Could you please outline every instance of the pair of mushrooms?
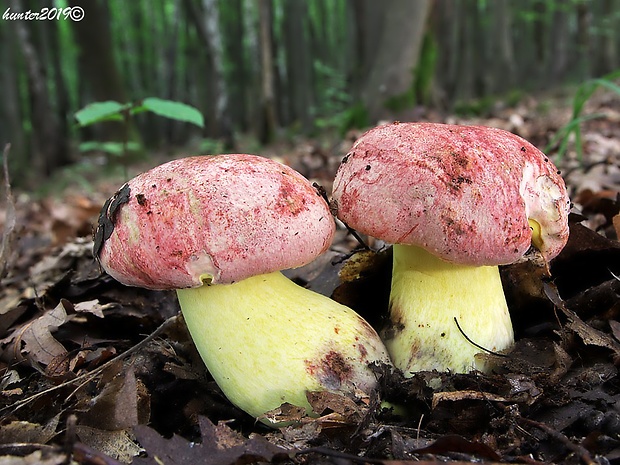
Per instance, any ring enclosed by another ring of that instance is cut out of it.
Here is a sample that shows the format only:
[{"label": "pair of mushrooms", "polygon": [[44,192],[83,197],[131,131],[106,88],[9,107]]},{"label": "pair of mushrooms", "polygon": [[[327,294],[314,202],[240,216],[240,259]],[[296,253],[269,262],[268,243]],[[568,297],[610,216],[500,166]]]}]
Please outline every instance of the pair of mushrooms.
[{"label": "pair of mushrooms", "polygon": [[536,147],[508,132],[492,128],[423,123],[392,123],[365,132],[344,159],[335,177],[332,201],[338,217],[350,227],[395,245],[389,323],[380,337],[355,311],[289,281],[280,271],[307,264],[330,247],[336,227],[327,202],[307,179],[286,165],[258,156],[241,154],[193,157],[168,162],[132,179],[103,206],[95,239],[95,254],[105,271],[123,284],[154,289],[176,289],[185,321],[201,356],[214,379],[231,402],[249,414],[270,424],[264,414],[286,402],[311,410],[305,395],[308,391],[371,392],[378,387],[370,363],[393,364],[408,376],[419,370],[465,371],[488,368],[477,362],[478,345],[495,352],[508,350],[513,342],[512,326],[496,265],[511,263],[522,257],[533,244],[547,261],[556,256],[567,241],[569,203],[563,182],[554,165]]}]

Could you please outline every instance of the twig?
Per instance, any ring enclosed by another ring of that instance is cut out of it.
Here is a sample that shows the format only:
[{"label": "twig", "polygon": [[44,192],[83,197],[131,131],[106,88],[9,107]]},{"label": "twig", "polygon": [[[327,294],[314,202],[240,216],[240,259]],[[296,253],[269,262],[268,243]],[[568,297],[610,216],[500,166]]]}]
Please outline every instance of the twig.
[{"label": "twig", "polygon": [[76,383],[81,383],[80,387],[110,366],[136,352],[143,348],[147,344],[154,339],[178,321],[179,316],[177,315],[167,319],[156,329],[149,335],[142,340],[127,350],[91,371],[83,374],[75,378],[32,395],[13,404],[0,409],[1,413],[11,408],[14,412],[37,399],[45,395]]},{"label": "twig", "polygon": [[466,340],[477,348],[486,352],[492,355],[500,357],[507,357],[507,355],[492,351],[480,345],[474,341],[464,332],[459,323],[456,317],[454,317],[454,320],[457,327],[460,332]]},{"label": "twig", "polygon": [[597,462],[593,459],[588,450],[581,446],[572,442],[567,436],[543,423],[533,420],[521,417],[517,420],[531,426],[533,426],[541,430],[549,436],[559,441],[569,450],[577,454],[581,461],[587,465],[597,465]]}]

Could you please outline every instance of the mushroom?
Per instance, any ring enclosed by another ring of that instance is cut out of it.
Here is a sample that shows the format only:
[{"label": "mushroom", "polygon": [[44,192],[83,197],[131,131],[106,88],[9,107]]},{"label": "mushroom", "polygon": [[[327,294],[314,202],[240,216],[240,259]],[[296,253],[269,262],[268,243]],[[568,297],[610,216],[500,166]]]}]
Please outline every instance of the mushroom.
[{"label": "mushroom", "polygon": [[234,154],[183,158],[166,163],[133,178],[108,201],[101,212],[94,251],[105,271],[123,284],[161,290],[176,289],[182,312],[192,338],[207,368],[223,392],[232,403],[255,418],[287,402],[311,410],[306,397],[307,391],[363,392],[370,394],[378,385],[370,366],[372,362],[390,363],[385,347],[374,329],[351,309],[289,280],[279,271],[308,264],[330,246],[336,227],[326,201],[309,181],[289,167],[269,159],[252,155]]},{"label": "mushroom", "polygon": [[408,376],[415,372],[429,370],[467,372],[473,369],[488,371],[492,366],[476,355],[485,349],[492,352],[507,351],[514,343],[513,330],[497,265],[510,264],[522,258],[532,244],[547,262],[556,256],[567,242],[569,202],[564,183],[553,163],[533,145],[512,133],[495,128],[427,123],[392,123],[371,129],[360,137],[342,161],[335,178],[332,202],[339,219],[357,231],[393,244],[393,270],[389,306],[389,322],[381,333],[394,365]]}]

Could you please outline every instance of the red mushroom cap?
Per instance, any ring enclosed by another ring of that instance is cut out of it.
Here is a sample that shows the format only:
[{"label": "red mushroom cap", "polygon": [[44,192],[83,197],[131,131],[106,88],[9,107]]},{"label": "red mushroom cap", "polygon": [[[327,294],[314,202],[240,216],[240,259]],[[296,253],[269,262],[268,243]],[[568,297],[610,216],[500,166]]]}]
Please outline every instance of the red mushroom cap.
[{"label": "red mushroom cap", "polygon": [[103,268],[113,277],[124,284],[154,289],[172,289],[198,287],[207,279],[214,283],[231,283],[256,275],[304,265],[326,250],[332,242],[335,226],[327,203],[307,179],[291,168],[275,161],[254,155],[235,154],[231,155],[202,156],[179,159],[161,165],[132,179],[103,208],[98,231],[102,229],[103,243],[94,250]]},{"label": "red mushroom cap", "polygon": [[339,167],[334,183],[333,200],[341,220],[360,232],[392,243],[416,245],[450,262],[476,266],[513,263],[530,248],[532,236],[528,218],[540,223],[542,244],[539,249],[547,261],[556,256],[567,242],[569,201],[564,183],[556,167],[541,151],[525,140],[507,131],[488,127],[464,126],[430,123],[393,123],[371,129],[358,139]]}]

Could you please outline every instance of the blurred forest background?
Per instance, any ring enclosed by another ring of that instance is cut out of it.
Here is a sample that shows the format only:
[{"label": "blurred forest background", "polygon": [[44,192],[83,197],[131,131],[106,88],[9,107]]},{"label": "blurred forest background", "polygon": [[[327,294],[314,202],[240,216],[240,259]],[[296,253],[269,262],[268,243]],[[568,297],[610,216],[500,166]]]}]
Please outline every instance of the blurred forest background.
[{"label": "blurred forest background", "polygon": [[[113,149],[129,139],[141,154],[182,148],[195,153],[235,152],[240,138],[252,138],[256,152],[276,138],[327,133],[342,135],[350,128],[362,128],[384,119],[417,120],[428,110],[444,113],[482,113],[500,102],[511,106],[526,96],[561,89],[619,69],[620,25],[620,0],[187,0],[89,0],[69,3],[85,10],[83,20],[54,19],[38,21],[10,20],[11,13],[68,7],[67,0],[10,0],[3,7],[0,25],[0,144],[11,143],[11,171],[14,185],[33,186],[61,167],[78,162],[96,167],[115,157]],[[138,102],[149,96],[191,104],[204,114],[204,128],[144,113],[122,123],[103,123],[79,129],[74,113],[94,101]],[[105,156],[93,157],[92,148],[104,149]],[[118,145],[96,145],[107,141]]]}]

